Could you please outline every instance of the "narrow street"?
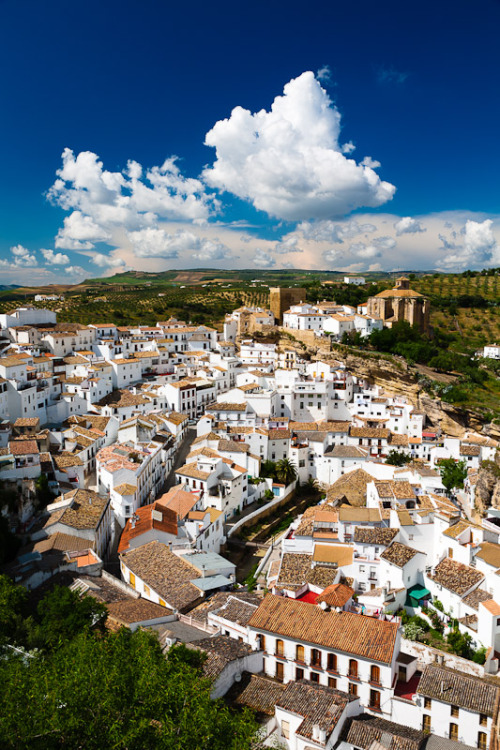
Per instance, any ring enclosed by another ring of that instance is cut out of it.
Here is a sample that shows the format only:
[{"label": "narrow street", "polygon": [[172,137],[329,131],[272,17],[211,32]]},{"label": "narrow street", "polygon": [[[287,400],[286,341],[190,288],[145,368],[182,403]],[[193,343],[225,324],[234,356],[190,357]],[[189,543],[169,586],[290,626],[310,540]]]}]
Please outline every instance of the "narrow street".
[{"label": "narrow street", "polygon": [[178,450],[175,455],[173,466],[166,478],[163,486],[161,492],[165,492],[175,485],[175,471],[186,463],[186,459],[191,450],[192,443],[196,437],[196,428],[188,428],[185,436]]}]

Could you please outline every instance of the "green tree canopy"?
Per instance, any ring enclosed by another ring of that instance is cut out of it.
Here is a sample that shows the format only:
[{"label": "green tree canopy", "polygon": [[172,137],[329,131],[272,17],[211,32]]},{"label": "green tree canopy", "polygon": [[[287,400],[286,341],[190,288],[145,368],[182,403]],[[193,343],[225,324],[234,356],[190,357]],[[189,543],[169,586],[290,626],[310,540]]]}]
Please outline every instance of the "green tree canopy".
[{"label": "green tree canopy", "polygon": [[107,615],[107,608],[91,596],[80,596],[65,586],[57,586],[40,601],[37,609],[40,622],[41,632],[46,643],[50,647],[54,647],[61,643],[70,639],[82,631],[90,629],[103,622]]},{"label": "green tree canopy", "polygon": [[11,579],[4,575],[0,575],[0,645],[11,642],[16,639],[16,634],[19,628],[25,610],[27,598],[27,593],[24,588],[13,583]]},{"label": "green tree canopy", "polygon": [[388,454],[385,462],[388,464],[399,467],[411,462],[411,456],[407,454],[402,451],[398,451],[393,448]]},{"label": "green tree canopy", "polygon": [[452,458],[440,460],[439,467],[442,482],[445,488],[450,491],[454,488],[461,489],[464,485],[464,481],[467,476],[467,467],[465,461],[456,461]]},{"label": "green tree canopy", "polygon": [[4,749],[54,750],[58,749],[115,750],[200,750],[250,750],[258,726],[250,711],[233,712],[223,702],[210,700],[211,682],[202,676],[198,659],[187,658],[185,648],[173,647],[165,659],[156,636],[140,629],[133,633],[124,629],[98,638],[85,631],[50,654],[0,660],[0,677],[2,684],[0,695],[0,734]]},{"label": "green tree canopy", "polygon": [[297,471],[295,465],[288,459],[280,459],[276,464],[276,477],[279,481],[286,485],[291,484],[297,477]]}]

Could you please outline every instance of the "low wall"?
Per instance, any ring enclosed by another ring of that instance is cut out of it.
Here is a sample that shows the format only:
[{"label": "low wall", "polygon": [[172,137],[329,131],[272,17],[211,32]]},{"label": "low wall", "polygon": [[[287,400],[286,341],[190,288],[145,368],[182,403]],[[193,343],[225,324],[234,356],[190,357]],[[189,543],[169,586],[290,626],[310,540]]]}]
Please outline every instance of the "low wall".
[{"label": "low wall", "polygon": [[288,488],[286,494],[281,497],[275,498],[255,511],[254,511],[236,522],[228,532],[227,537],[231,537],[234,533],[242,528],[246,525],[258,519],[267,517],[277,507],[286,503],[290,498],[295,488],[296,482],[293,482]]},{"label": "low wall", "polygon": [[412,641],[402,638],[401,647],[402,651],[418,658],[418,666],[420,669],[429,664],[440,664],[443,666],[458,670],[463,673],[484,678],[485,671],[483,666],[476,663],[453,654],[448,653],[431,647],[421,643]]}]

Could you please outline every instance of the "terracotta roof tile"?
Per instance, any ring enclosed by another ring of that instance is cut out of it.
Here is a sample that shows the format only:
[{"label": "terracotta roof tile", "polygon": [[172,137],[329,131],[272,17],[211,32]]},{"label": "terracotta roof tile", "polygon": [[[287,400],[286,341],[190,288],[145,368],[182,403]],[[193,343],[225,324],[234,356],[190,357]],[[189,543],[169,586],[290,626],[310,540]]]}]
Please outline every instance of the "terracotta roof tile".
[{"label": "terracotta roof tile", "polygon": [[9,444],[9,449],[12,455],[25,455],[38,454],[39,452],[38,446],[36,440],[12,440]]},{"label": "terracotta roof tile", "polygon": [[484,579],[484,575],[479,571],[462,563],[449,558],[445,558],[435,567],[433,575],[428,576],[433,580],[447,589],[461,596],[467,593],[470,588],[479,583]]},{"label": "terracotta roof tile", "polygon": [[368,750],[375,745],[383,746],[388,750],[420,750],[424,745],[427,736],[421,731],[377,717],[366,715],[361,715],[348,722],[343,733],[346,743],[362,750]]},{"label": "terracotta roof tile", "polygon": [[457,706],[476,713],[480,713],[492,717],[496,704],[500,697],[500,690],[498,686],[487,683],[484,679],[467,675],[457,671],[435,665],[427,665],[424,670],[418,686],[418,693],[426,697]]},{"label": "terracotta roof tile", "polygon": [[391,623],[348,612],[325,612],[315,605],[268,594],[251,619],[249,625],[252,629],[265,631],[292,638],[296,640],[320,645],[332,650],[342,651],[378,662],[390,664],[393,656],[398,628],[397,623]]},{"label": "terracotta roof tile", "polygon": [[301,716],[303,720],[296,730],[297,736],[313,740],[313,729],[316,724],[325,732],[328,739],[336,727],[349,702],[356,698],[343,692],[309,681],[301,680],[296,682],[292,681],[287,684],[285,689],[279,698],[276,705]]},{"label": "terracotta roof tile", "polygon": [[388,547],[387,547],[381,555],[381,559],[387,560],[388,562],[401,568],[411,561],[418,552],[419,551],[398,542],[394,542]]},{"label": "terracotta roof tile", "polygon": [[157,541],[153,541],[134,549],[122,553],[120,557],[124,564],[172,607],[181,611],[188,609],[196,603],[200,597],[200,590],[190,581],[200,577],[198,571],[193,566],[170,551],[166,545]]}]

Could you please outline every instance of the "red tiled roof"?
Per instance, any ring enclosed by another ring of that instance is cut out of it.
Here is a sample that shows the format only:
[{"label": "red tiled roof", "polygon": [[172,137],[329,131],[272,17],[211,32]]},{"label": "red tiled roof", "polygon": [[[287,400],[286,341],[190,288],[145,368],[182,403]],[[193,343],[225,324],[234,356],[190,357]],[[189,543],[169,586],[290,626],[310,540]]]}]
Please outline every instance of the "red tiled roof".
[{"label": "red tiled roof", "polygon": [[151,530],[177,535],[177,513],[169,508],[160,506],[156,503],[139,508],[135,512],[135,524],[132,519],[127,520],[125,527],[120,538],[118,549],[119,553],[123,552],[129,548],[131,540],[136,538]]},{"label": "red tiled roof", "polygon": [[274,633],[301,641],[320,645],[331,649],[353,654],[358,656],[387,664],[391,663],[396,642],[398,624],[386,622],[369,617],[348,612],[325,612],[316,606],[269,594],[264,600],[252,617],[248,625],[254,629]]}]

